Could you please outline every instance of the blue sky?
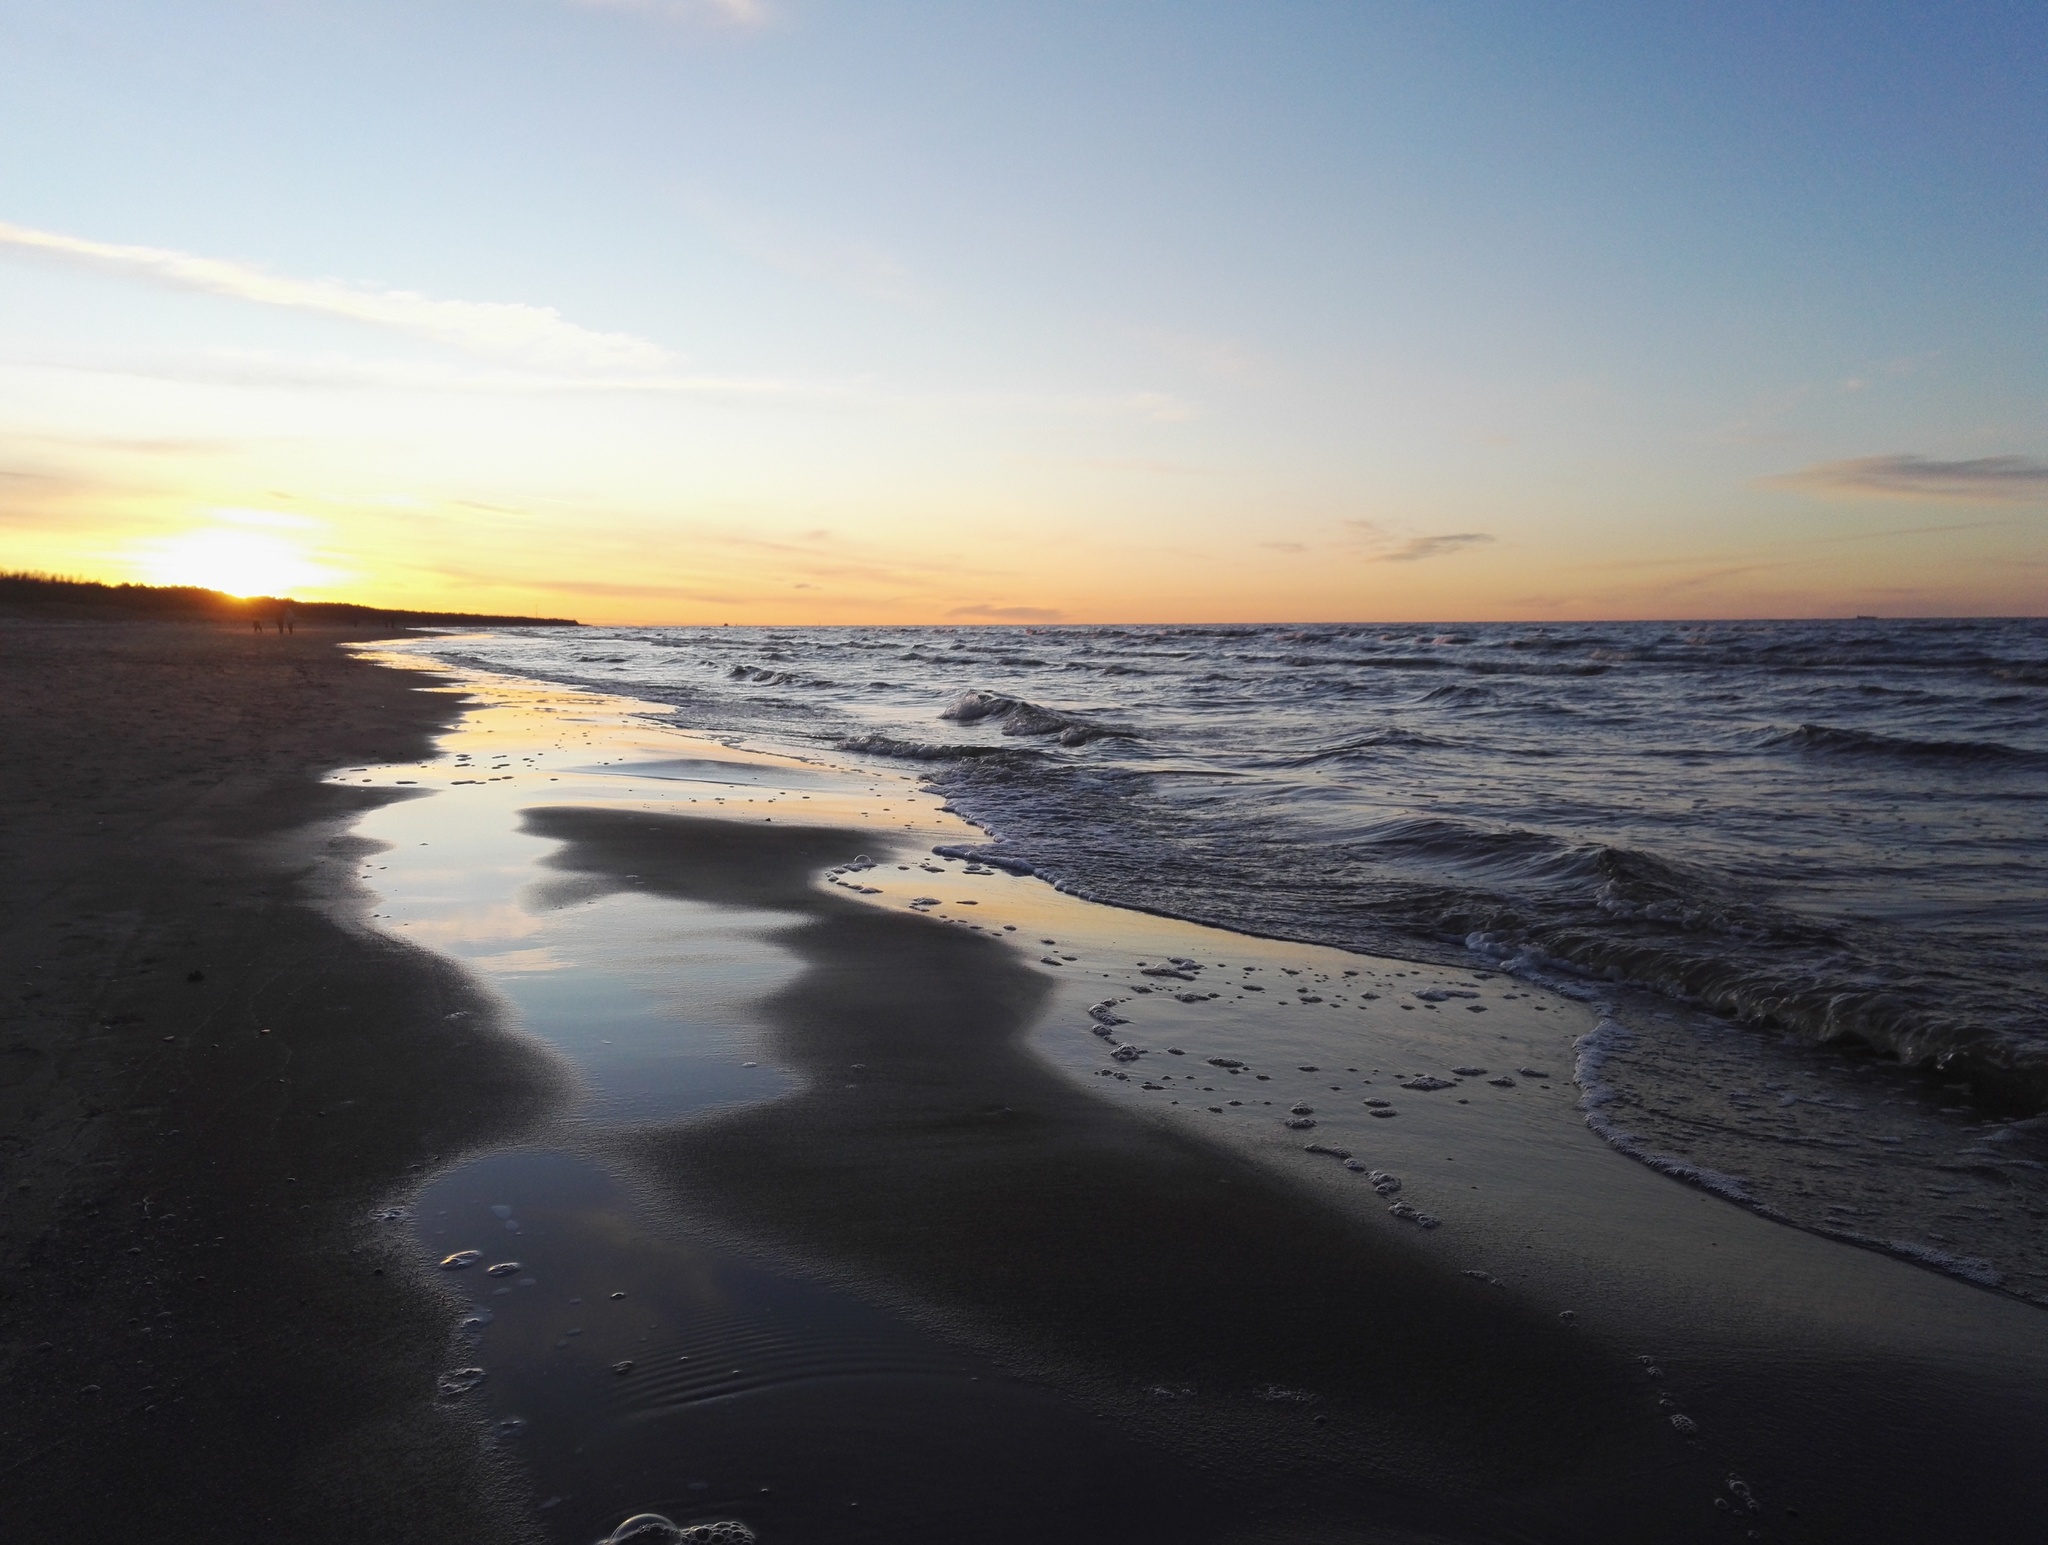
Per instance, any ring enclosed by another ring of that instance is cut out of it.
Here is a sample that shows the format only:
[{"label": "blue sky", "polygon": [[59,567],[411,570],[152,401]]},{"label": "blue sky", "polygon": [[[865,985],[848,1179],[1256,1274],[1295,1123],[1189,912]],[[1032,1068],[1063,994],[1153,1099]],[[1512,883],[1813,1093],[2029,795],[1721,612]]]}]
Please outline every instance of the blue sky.
[{"label": "blue sky", "polygon": [[2047,11],[2038,6],[959,4],[761,0],[106,4],[0,6],[0,485],[0,564],[191,580],[246,541],[248,578],[373,599],[438,597],[638,620],[1706,615],[2039,610],[2048,579]]}]

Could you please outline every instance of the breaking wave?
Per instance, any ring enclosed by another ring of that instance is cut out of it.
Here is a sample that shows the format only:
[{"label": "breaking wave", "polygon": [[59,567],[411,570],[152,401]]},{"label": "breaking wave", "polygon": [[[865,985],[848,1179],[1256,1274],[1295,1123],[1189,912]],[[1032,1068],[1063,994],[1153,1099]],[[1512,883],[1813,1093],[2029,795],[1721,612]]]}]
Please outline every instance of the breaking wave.
[{"label": "breaking wave", "polygon": [[2039,760],[2039,755],[1996,742],[1972,740],[1919,740],[1854,729],[1810,723],[1764,736],[1762,746],[1846,757],[1886,757],[1919,762],[1998,762]]}]

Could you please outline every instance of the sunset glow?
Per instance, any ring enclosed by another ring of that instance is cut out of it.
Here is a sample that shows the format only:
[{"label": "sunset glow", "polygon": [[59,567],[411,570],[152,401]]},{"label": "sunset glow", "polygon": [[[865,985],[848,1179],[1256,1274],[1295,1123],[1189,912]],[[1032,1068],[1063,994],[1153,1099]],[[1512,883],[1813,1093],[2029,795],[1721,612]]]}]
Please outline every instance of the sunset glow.
[{"label": "sunset glow", "polygon": [[[2038,303],[2040,97],[2011,71],[2035,40],[1829,9],[1764,18],[1653,6],[1621,24],[1555,9],[1139,7],[1090,18],[1024,6],[713,5],[421,4],[359,29],[340,10],[86,3],[15,19],[16,78],[40,83],[0,102],[0,135],[26,152],[0,168],[0,563],[116,579],[173,577],[268,591],[346,573],[350,599],[652,622],[1536,618],[2036,612],[2048,583],[2048,316]],[[310,523],[258,539],[193,512],[255,506]],[[227,71],[264,88],[196,101],[178,82]]]},{"label": "sunset glow", "polygon": [[304,595],[320,589],[330,574],[290,541],[258,531],[228,527],[214,527],[190,531],[159,543],[143,557],[143,571],[152,584],[202,586],[240,597]]}]

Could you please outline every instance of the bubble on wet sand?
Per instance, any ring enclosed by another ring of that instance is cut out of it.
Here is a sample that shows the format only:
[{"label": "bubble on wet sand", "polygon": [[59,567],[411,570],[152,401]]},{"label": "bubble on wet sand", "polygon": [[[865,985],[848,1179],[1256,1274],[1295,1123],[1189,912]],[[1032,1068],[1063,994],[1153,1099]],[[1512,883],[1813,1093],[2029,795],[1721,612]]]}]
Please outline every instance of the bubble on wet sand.
[{"label": "bubble on wet sand", "polygon": [[487,1268],[487,1275],[494,1277],[501,1277],[513,1275],[521,1270],[521,1263],[514,1261],[506,1261],[493,1264]]},{"label": "bubble on wet sand", "polygon": [[1313,1117],[1290,1117],[1285,1120],[1284,1125],[1291,1130],[1310,1130],[1318,1125]]},{"label": "bubble on wet sand", "polygon": [[1551,1076],[1548,1072],[1525,1066],[1515,1070],[1521,1077],[1534,1079],[1545,1079]]},{"label": "bubble on wet sand", "polygon": [[612,1364],[611,1371],[616,1375],[624,1375],[630,1373],[635,1365],[633,1360],[627,1359]]},{"label": "bubble on wet sand", "polygon": [[1368,1179],[1378,1194],[1388,1197],[1397,1193],[1402,1189],[1402,1181],[1392,1173],[1377,1169],[1369,1171]]},{"label": "bubble on wet sand", "polygon": [[1290,1108],[1290,1114],[1300,1116],[1314,1114],[1313,1107],[1303,1104],[1298,1104]]},{"label": "bubble on wet sand", "polygon": [[461,1270],[466,1269],[482,1259],[482,1251],[469,1249],[451,1253],[439,1262],[439,1270]]},{"label": "bubble on wet sand", "polygon": [[1398,1112],[1391,1107],[1383,1107],[1373,1108],[1368,1111],[1369,1116],[1389,1118],[1396,1116]]},{"label": "bubble on wet sand", "polygon": [[1254,1398],[1264,1403],[1273,1404],[1306,1405],[1317,1403],[1321,1397],[1312,1392],[1275,1384],[1268,1384],[1253,1390]]},{"label": "bubble on wet sand", "polygon": [[437,1391],[441,1399],[458,1398],[472,1390],[487,1378],[487,1373],[483,1368],[469,1367],[445,1371],[437,1377]]},{"label": "bubble on wet sand", "polygon": [[1454,1074],[1460,1077],[1475,1077],[1484,1076],[1488,1071],[1485,1067],[1471,1066],[1459,1066],[1449,1070]]},{"label": "bubble on wet sand", "polygon": [[1246,1065],[1241,1060],[1223,1057],[1214,1057],[1206,1060],[1208,1065],[1226,1069],[1239,1069]]},{"label": "bubble on wet sand", "polygon": [[511,1219],[514,1213],[514,1208],[509,1204],[493,1204],[489,1209],[493,1215],[502,1220]]},{"label": "bubble on wet sand", "polygon": [[1496,1287],[1505,1288],[1506,1284],[1491,1274],[1482,1270],[1474,1269],[1465,1269],[1461,1274],[1466,1277]]},{"label": "bubble on wet sand", "polygon": [[1671,1426],[1682,1435],[1690,1437],[1697,1434],[1699,1430],[1698,1425],[1693,1419],[1681,1413],[1674,1413],[1668,1419]]},{"label": "bubble on wet sand", "polygon": [[507,1416],[499,1420],[493,1427],[493,1436],[500,1441],[509,1441],[524,1437],[530,1425],[523,1417]]},{"label": "bubble on wet sand", "polygon": [[1504,1089],[1516,1087],[1516,1082],[1514,1078],[1503,1075],[1503,1076],[1488,1079],[1487,1084]]},{"label": "bubble on wet sand", "polygon": [[758,1536],[745,1525],[733,1520],[722,1520],[679,1526],[662,1515],[647,1513],[627,1519],[596,1545],[753,1545]]},{"label": "bubble on wet sand", "polygon": [[1341,1160],[1351,1160],[1351,1150],[1326,1146],[1318,1142],[1312,1142],[1304,1146],[1304,1152],[1337,1158]]},{"label": "bubble on wet sand", "polygon": [[1114,1013],[1119,1000],[1112,999],[1103,1001],[1091,1006],[1088,1011],[1089,1015],[1097,1024],[1110,1027],[1118,1026],[1128,1023],[1127,1019]]},{"label": "bubble on wet sand", "polygon": [[1117,1046],[1111,1054],[1113,1060],[1121,1062],[1131,1062],[1143,1054],[1143,1049],[1125,1042]]},{"label": "bubble on wet sand", "polygon": [[1415,1091],[1430,1092],[1455,1087],[1455,1083],[1450,1080],[1441,1079],[1428,1075],[1423,1075],[1402,1082],[1401,1087]]}]

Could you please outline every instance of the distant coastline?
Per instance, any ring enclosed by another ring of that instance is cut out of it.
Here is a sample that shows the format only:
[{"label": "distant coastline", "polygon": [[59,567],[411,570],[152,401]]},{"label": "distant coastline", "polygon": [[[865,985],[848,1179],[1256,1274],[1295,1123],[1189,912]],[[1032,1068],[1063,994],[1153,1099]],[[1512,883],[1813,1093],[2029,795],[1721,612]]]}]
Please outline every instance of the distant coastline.
[{"label": "distant coastline", "polygon": [[190,621],[233,623],[268,622],[284,616],[298,624],[395,627],[445,625],[578,627],[575,619],[385,608],[342,602],[308,602],[289,597],[239,597],[195,586],[114,585],[35,572],[0,572],[0,616],[32,616],[40,619]]}]

